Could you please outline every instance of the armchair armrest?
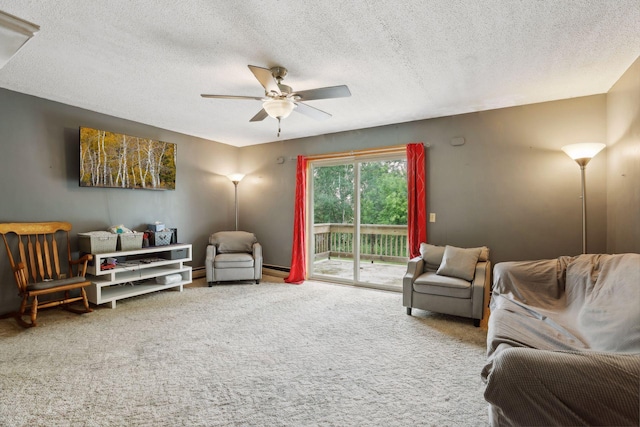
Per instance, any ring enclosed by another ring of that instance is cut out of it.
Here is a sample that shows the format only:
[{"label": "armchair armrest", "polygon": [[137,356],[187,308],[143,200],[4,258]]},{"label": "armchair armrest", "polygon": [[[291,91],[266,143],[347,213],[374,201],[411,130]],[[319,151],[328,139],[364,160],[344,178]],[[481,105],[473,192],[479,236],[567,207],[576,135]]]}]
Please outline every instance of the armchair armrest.
[{"label": "armchair armrest", "polygon": [[263,261],[261,244],[256,242],[252,247],[254,262],[254,277],[257,281],[262,278],[262,265]]},{"label": "armchair armrest", "polygon": [[412,291],[414,281],[422,274],[424,267],[424,262],[423,257],[419,256],[409,260],[407,267],[407,271],[403,279],[403,306],[408,307],[412,307]]},{"label": "armchair armrest", "polygon": [[215,245],[209,244],[206,249],[206,257],[205,262],[206,278],[207,282],[214,282],[214,259],[216,255],[217,249]]},{"label": "armchair armrest", "polygon": [[[471,298],[474,303],[472,304],[473,309],[472,318],[477,319],[482,319],[485,304],[488,305],[488,301],[484,301],[485,295],[489,295],[491,284],[490,279],[491,265],[491,261],[481,261],[476,264],[474,278],[471,285],[472,289]],[[480,304],[474,304],[479,300],[483,302]]]},{"label": "armchair armrest", "polygon": [[261,258],[262,256],[262,248],[260,243],[254,243],[252,246],[252,254],[254,258],[254,259]]}]

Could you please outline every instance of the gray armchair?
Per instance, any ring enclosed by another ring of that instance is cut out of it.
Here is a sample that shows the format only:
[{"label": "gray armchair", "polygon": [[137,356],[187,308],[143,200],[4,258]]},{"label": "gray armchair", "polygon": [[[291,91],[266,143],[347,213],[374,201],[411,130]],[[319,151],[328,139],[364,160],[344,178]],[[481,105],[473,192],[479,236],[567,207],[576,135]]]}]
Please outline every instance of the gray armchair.
[{"label": "gray armchair", "polygon": [[489,249],[485,247],[466,249],[449,246],[443,247],[422,243],[420,249],[421,256],[411,259],[408,264],[407,272],[403,279],[403,304],[407,309],[407,314],[411,315],[413,307],[434,312],[465,317],[474,319],[475,326],[480,326],[480,320],[485,328],[488,320],[488,306],[491,281],[490,282],[491,265],[489,259]]},{"label": "gray armchair", "polygon": [[222,281],[254,281],[259,284],[262,274],[262,249],[253,233],[241,231],[225,231],[212,234],[209,239],[209,243],[207,247],[205,264],[207,281],[209,286]]}]

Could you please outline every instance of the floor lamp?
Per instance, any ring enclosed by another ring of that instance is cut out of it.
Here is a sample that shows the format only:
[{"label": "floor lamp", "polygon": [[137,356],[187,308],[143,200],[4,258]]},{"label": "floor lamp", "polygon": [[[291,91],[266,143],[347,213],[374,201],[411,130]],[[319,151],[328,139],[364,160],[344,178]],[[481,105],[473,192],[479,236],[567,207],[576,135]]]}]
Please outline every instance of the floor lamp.
[{"label": "floor lamp", "polygon": [[586,166],[592,158],[596,156],[607,145],[600,143],[577,143],[562,147],[562,150],[578,164],[581,170],[581,188],[582,210],[582,252],[583,254],[587,253],[587,247],[586,224],[587,220],[586,201],[585,178],[585,174]]},{"label": "floor lamp", "polygon": [[243,174],[232,174],[227,177],[233,182],[235,189],[235,230],[238,231],[238,186],[239,182],[243,179],[245,175]]}]

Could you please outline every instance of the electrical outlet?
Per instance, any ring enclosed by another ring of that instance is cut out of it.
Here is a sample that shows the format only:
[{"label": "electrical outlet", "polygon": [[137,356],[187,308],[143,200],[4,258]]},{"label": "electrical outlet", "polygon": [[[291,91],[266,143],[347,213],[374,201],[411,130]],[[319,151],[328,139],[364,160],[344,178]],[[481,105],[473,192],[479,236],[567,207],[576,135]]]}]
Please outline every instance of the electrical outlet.
[{"label": "electrical outlet", "polygon": [[435,223],[436,221],[436,213],[430,213],[429,216],[429,222],[431,223]]}]

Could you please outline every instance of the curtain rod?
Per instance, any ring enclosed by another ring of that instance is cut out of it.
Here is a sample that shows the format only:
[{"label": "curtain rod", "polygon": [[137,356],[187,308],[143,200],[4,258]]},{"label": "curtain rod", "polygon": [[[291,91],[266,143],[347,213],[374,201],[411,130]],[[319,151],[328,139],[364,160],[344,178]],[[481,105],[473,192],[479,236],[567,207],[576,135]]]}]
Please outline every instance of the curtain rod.
[{"label": "curtain rod", "polygon": [[[401,144],[403,145],[398,145],[376,148],[357,150],[353,150],[342,152],[338,152],[314,155],[304,156],[308,160],[320,160],[336,158],[341,158],[351,156],[355,157],[367,155],[402,153],[406,151],[406,144]],[[429,147],[429,144],[425,144],[424,143],[425,147]]]}]

